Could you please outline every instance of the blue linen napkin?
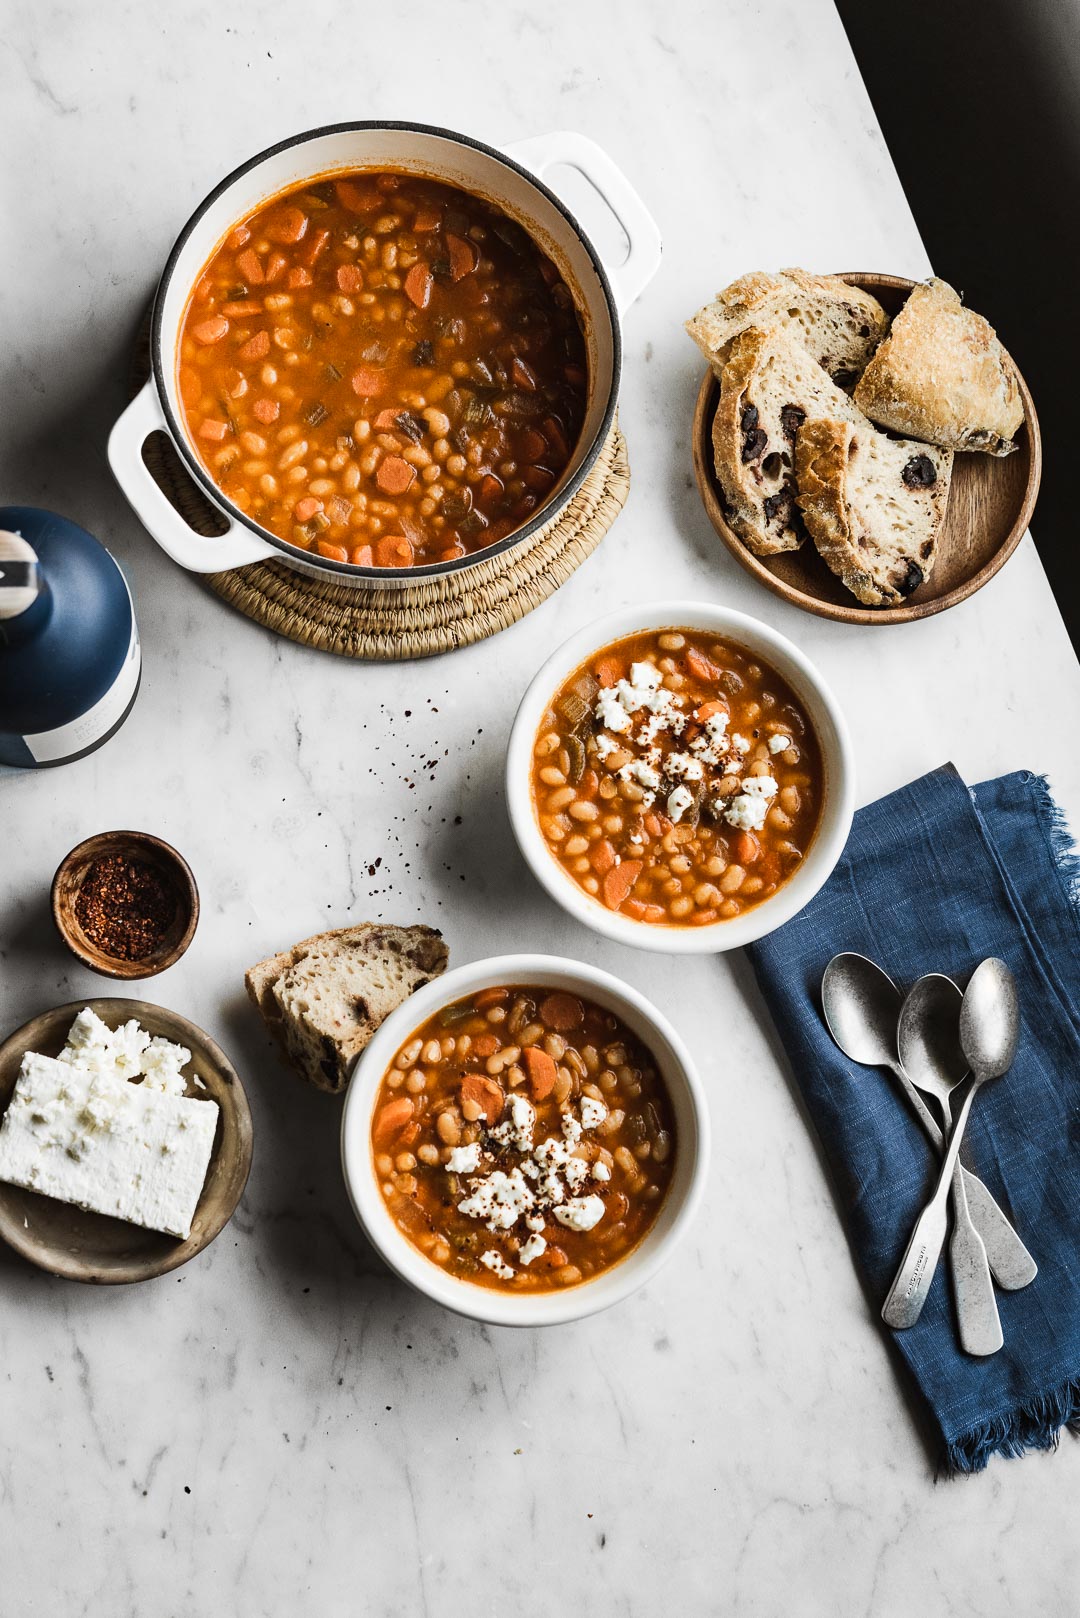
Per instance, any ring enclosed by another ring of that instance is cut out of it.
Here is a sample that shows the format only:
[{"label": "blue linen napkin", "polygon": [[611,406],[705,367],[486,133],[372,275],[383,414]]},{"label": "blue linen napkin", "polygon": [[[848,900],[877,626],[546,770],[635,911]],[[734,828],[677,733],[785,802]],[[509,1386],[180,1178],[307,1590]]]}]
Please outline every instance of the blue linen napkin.
[{"label": "blue linen napkin", "polygon": [[915,1219],[936,1178],[937,1159],[892,1075],[853,1064],[835,1047],[822,1017],[820,987],[826,963],[838,951],[857,951],[877,961],[904,991],[925,971],[943,971],[964,986],[980,959],[993,954],[1005,960],[1017,977],[1023,1025],[1011,1072],[979,1092],[966,1134],[965,1159],[997,1198],[1040,1267],[1027,1289],[997,1293],[1005,1345],[994,1357],[970,1358],[959,1346],[945,1253],[916,1327],[891,1334],[942,1434],[947,1465],[956,1471],[980,1471],[992,1454],[1054,1448],[1061,1425],[1080,1426],[1080,861],[1044,778],[1021,771],[969,789],[950,764],[858,812],[846,850],[829,882],[800,915],[747,951],[829,1161],[856,1262],[876,1308],[887,1292]]}]

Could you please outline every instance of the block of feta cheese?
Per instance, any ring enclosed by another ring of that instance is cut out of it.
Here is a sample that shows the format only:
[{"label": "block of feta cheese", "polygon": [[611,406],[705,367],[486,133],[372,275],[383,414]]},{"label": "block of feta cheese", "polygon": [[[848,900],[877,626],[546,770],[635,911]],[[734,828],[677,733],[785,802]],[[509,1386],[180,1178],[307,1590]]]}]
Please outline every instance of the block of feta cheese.
[{"label": "block of feta cheese", "polygon": [[[215,1102],[175,1093],[175,1061],[146,1038],[140,1050],[112,1067],[102,1059],[80,1066],[68,1047],[60,1061],[30,1051],[24,1055],[12,1098],[0,1125],[0,1179],[73,1205],[186,1239],[204,1183],[215,1136],[219,1109]],[[137,1075],[142,1052],[153,1050],[145,1079],[134,1082],[118,1073],[117,1067],[132,1067]],[[129,1023],[120,1042],[127,1052],[136,1043]]]}]

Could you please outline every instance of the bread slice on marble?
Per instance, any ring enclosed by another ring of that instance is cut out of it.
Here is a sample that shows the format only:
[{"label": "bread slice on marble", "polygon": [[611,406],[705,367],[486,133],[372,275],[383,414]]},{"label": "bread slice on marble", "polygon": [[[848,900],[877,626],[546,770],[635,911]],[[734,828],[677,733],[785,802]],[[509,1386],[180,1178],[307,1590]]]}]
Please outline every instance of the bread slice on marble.
[{"label": "bread slice on marble", "polygon": [[946,511],[953,452],[914,441],[890,438],[866,422],[821,417],[807,419],[799,431],[796,456],[798,502],[807,528],[825,562],[863,604],[888,607],[902,602],[933,572],[938,536]]},{"label": "bread slice on marble", "polygon": [[719,376],[728,359],[733,341],[751,326],[763,329],[778,327],[789,331],[839,384],[851,388],[889,327],[888,315],[873,296],[835,276],[817,276],[796,267],[773,274],[755,271],[731,283],[685,324],[688,332]]},{"label": "bread slice on marble", "polygon": [[992,327],[983,317],[964,307],[958,293],[943,280],[933,279],[914,288],[858,383],[854,394],[858,405],[870,419],[895,432],[957,451],[984,451],[1001,457],[1012,452],[1025,413],[1014,369]]},{"label": "bread slice on marble", "polygon": [[425,926],[400,927],[381,923],[366,923],[318,934],[253,966],[245,975],[246,990],[295,1071],[318,1088],[337,1093],[345,1089],[353,1061],[388,1015],[414,991],[443,972],[448,964],[448,951],[440,932]]},{"label": "bread slice on marble", "polygon": [[721,390],[712,433],[715,468],[731,525],[753,552],[763,556],[799,548],[805,535],[796,500],[795,450],[801,424],[809,416],[862,422],[866,419],[788,327],[750,328],[734,339],[721,375]]}]

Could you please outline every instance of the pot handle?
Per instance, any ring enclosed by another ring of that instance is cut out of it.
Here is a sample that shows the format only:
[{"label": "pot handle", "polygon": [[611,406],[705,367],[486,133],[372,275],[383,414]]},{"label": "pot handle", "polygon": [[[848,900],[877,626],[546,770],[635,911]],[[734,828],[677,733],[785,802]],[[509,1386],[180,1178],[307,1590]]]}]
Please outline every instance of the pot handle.
[{"label": "pot handle", "polygon": [[574,131],[558,131],[507,144],[504,149],[507,154],[540,177],[554,164],[563,163],[578,169],[595,188],[619,221],[629,241],[629,252],[623,263],[617,266],[604,266],[612,285],[620,315],[625,313],[643,291],[658,269],[661,258],[661,236],[658,226],[635,189],[607,153],[593,140]]},{"label": "pot handle", "polygon": [[213,573],[258,561],[276,555],[273,548],[232,519],[227,534],[211,537],[201,535],[189,525],[161,491],[142,459],[142,446],[151,432],[169,431],[157,397],[155,383],[151,378],[115,423],[108,439],[108,458],[113,475],[135,513],[155,541],[175,562],[193,573]]}]

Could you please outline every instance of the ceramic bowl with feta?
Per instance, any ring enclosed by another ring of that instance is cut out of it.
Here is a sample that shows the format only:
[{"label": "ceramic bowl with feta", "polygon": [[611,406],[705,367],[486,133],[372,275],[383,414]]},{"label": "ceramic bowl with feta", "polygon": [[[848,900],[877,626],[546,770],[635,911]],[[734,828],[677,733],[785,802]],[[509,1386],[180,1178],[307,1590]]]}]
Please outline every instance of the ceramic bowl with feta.
[{"label": "ceramic bowl with feta", "polygon": [[175,1268],[206,1246],[227,1222],[244,1187],[251,1155],[251,1120],[239,1079],[219,1048],[193,1024],[171,1012],[141,1002],[105,999],[57,1008],[32,1020],[0,1045],[0,1235],[32,1262],[66,1278],[99,1282],[141,1281]]},{"label": "ceramic bowl with feta", "polygon": [[580,1318],[621,1300],[652,1276],[686,1228],[700,1196],[708,1154],[705,1105],[696,1071],[676,1031],[631,987],[594,968],[546,956],[495,958],[453,971],[419,991],[386,1021],[357,1062],[346,1101],[342,1142],[345,1181],[364,1232],[395,1271],[417,1289],[457,1312],[497,1324],[534,1326]]},{"label": "ceramic bowl with feta", "polygon": [[743,945],[781,925],[805,905],[834,868],[850,829],[854,800],[853,758],[842,713],[820,675],[793,644],[756,620],[716,605],[677,601],[621,610],[574,637],[540,670],[521,703],[508,748],[507,802],[518,843],[537,877],[558,902],[593,929],[622,942],[671,953],[716,952]]}]

